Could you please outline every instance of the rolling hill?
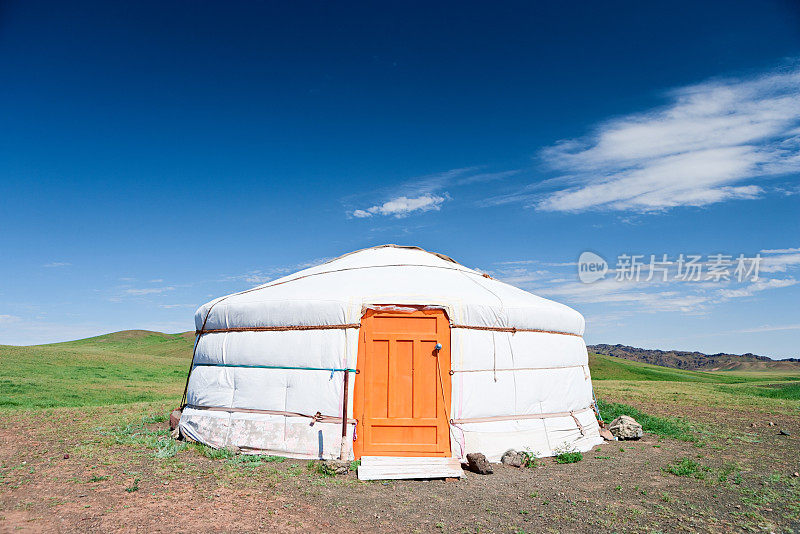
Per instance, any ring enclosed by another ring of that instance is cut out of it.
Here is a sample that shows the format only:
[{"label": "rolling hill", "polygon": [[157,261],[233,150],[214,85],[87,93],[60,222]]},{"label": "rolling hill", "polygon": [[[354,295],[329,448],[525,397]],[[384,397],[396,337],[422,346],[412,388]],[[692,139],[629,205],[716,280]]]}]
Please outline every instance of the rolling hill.
[{"label": "rolling hill", "polygon": [[760,356],[748,353],[740,355],[721,353],[709,355],[698,352],[679,351],[673,350],[668,351],[644,349],[622,345],[613,345],[601,344],[587,346],[588,351],[596,353],[638,362],[679,369],[690,370],[715,371],[800,371],[800,359],[796,358],[781,360],[774,360],[765,356]]}]

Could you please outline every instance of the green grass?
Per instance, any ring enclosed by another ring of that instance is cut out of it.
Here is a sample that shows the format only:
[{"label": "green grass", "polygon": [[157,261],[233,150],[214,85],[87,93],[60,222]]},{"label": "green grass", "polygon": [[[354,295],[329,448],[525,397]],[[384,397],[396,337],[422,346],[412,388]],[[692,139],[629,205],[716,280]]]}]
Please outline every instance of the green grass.
[{"label": "green grass", "polygon": [[589,364],[593,380],[657,381],[712,383],[740,383],[747,382],[753,379],[763,380],[765,375],[774,375],[780,379],[791,378],[792,374],[754,372],[750,373],[744,372],[733,373],[727,372],[695,371],[684,370],[658,366],[599,354],[589,353]]},{"label": "green grass", "polygon": [[556,463],[562,464],[575,463],[581,461],[583,458],[583,453],[576,451],[572,451],[570,452],[562,452],[556,455],[555,458]]},{"label": "green grass", "polygon": [[699,438],[692,425],[685,420],[677,417],[660,417],[647,414],[633,407],[625,404],[606,402],[598,398],[598,406],[602,418],[607,424],[620,415],[627,415],[633,418],[642,425],[642,429],[646,432],[661,436],[689,442],[696,442]]},{"label": "green grass", "polygon": [[663,471],[673,474],[677,476],[701,479],[705,479],[710,470],[711,469],[687,457],[683,457],[668,465]]},{"label": "green grass", "polygon": [[737,385],[733,386],[725,385],[721,385],[717,386],[718,389],[727,393],[732,393],[740,395],[746,395],[776,399],[796,400],[800,400],[800,382],[788,382],[784,383],[753,385]]},{"label": "green grass", "polygon": [[24,347],[0,345],[0,409],[22,409],[103,405],[178,399],[181,395],[191,356],[193,341],[192,335],[176,334],[172,335],[143,331],[127,331],[70,342]]}]

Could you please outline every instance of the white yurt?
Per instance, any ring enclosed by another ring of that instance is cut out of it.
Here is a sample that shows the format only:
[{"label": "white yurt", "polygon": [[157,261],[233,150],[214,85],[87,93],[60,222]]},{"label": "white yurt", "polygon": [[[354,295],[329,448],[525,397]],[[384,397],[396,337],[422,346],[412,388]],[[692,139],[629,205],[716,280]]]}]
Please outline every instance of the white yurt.
[{"label": "white yurt", "polygon": [[507,449],[527,450],[546,457],[561,449],[585,451],[602,442],[595,413],[582,316],[571,308],[537,296],[463,266],[446,256],[410,246],[384,245],[355,252],[240,293],[221,297],[200,307],[195,316],[197,335],[179,429],[185,437],[215,447],[234,447],[244,452],[301,458],[440,457],[463,459],[469,452],[480,452],[496,462]]}]

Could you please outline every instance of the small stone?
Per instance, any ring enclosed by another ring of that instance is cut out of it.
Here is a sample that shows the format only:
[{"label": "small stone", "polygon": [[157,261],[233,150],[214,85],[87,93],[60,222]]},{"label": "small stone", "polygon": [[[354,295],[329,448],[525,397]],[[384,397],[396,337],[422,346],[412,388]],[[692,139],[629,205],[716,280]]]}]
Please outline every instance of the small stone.
[{"label": "small stone", "polygon": [[790,436],[790,433],[782,429],[779,431],[779,435]]},{"label": "small stone", "polygon": [[750,425],[748,425],[752,428],[755,428],[756,426],[756,424],[754,423],[750,423]]},{"label": "small stone", "polygon": [[521,467],[523,463],[523,454],[513,449],[509,449],[502,455],[501,460],[502,464],[514,467]]},{"label": "small stone", "polygon": [[599,435],[606,441],[615,441],[617,438],[612,434],[608,428],[604,427],[600,427],[599,430]]},{"label": "small stone", "polygon": [[642,427],[636,420],[629,416],[621,415],[612,421],[609,427],[611,433],[620,440],[639,440],[643,435]]},{"label": "small stone", "polygon": [[792,476],[798,478],[796,477],[800,477],[800,472],[794,472],[792,475]]},{"label": "small stone", "polygon": [[324,462],[333,470],[336,475],[345,475],[349,473],[351,464],[349,461],[333,460],[328,460]]},{"label": "small stone", "polygon": [[181,418],[182,412],[179,408],[171,412],[169,418],[170,430],[175,430],[178,426]]},{"label": "small stone", "polygon": [[70,455],[68,454],[64,454],[63,458],[65,459],[69,459],[70,457]]},{"label": "small stone", "polygon": [[769,421],[768,424],[768,426],[772,427],[775,426],[775,423],[771,421]]},{"label": "small stone", "polygon": [[466,456],[469,470],[479,474],[493,474],[493,469],[483,453],[471,453]]}]

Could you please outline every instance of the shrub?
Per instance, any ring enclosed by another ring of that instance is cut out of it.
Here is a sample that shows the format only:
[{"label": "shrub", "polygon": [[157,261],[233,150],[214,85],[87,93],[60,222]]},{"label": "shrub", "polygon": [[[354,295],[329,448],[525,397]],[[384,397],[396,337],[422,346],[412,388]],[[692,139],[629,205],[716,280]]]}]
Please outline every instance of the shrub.
[{"label": "shrub", "polygon": [[560,448],[554,449],[556,463],[562,464],[575,463],[581,461],[583,458],[583,454],[580,452],[570,447],[570,446],[566,444]]}]

